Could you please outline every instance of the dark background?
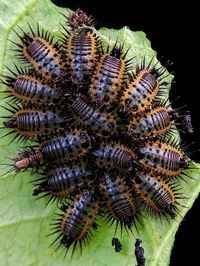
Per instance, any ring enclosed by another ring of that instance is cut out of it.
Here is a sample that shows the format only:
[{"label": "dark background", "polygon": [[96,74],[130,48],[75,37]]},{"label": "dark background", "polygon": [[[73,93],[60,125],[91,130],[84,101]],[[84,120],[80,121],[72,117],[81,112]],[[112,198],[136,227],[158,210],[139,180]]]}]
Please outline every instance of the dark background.
[{"label": "dark background", "polygon": [[[173,84],[171,98],[175,99],[177,96],[181,96],[176,102],[176,107],[186,105],[191,114],[194,130],[194,134],[190,136],[183,134],[182,138],[188,144],[195,140],[195,144],[189,149],[194,153],[190,156],[195,160],[200,161],[200,152],[197,151],[200,149],[200,111],[200,70],[198,61],[199,57],[199,44],[198,40],[200,31],[198,27],[200,14],[196,14],[198,9],[192,1],[184,3],[178,1],[179,5],[175,6],[176,2],[172,3],[169,1],[148,1],[146,4],[145,1],[131,1],[124,0],[119,4],[114,1],[78,1],[74,0],[70,1],[58,1],[54,0],[53,2],[59,6],[68,7],[74,10],[80,8],[88,14],[92,15],[96,19],[97,23],[96,28],[105,27],[118,29],[125,25],[130,27],[131,30],[139,31],[143,31],[147,34],[147,38],[151,41],[153,49],[157,51],[159,59],[162,55],[164,57],[163,62],[169,60],[173,62],[173,66],[169,67],[169,71],[174,71],[175,79],[176,84]],[[176,236],[175,245],[172,254],[170,265],[199,265],[199,256],[200,222],[199,205],[200,207],[200,197],[184,219]],[[132,6],[130,6],[130,2],[132,2]]]}]

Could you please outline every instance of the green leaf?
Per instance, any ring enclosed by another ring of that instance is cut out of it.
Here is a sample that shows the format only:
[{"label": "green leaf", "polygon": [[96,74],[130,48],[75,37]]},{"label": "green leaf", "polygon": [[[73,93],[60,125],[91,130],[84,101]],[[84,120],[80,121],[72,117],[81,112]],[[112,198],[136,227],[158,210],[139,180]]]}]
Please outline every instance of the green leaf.
[{"label": "green leaf", "polygon": [[[122,241],[123,249],[119,254],[115,252],[111,244],[111,240],[114,234],[114,227],[109,228],[103,221],[98,221],[102,225],[94,235],[89,244],[83,250],[83,255],[77,249],[72,260],[69,253],[63,261],[63,257],[65,252],[64,247],[55,253],[53,248],[47,248],[53,240],[53,237],[46,237],[50,232],[49,228],[57,206],[52,205],[45,208],[46,199],[42,199],[37,201],[32,197],[32,185],[28,182],[38,177],[27,172],[22,174],[18,174],[14,179],[14,173],[9,173],[5,174],[6,170],[1,165],[0,175],[3,175],[0,179],[0,234],[1,238],[0,245],[0,261],[2,266],[13,265],[35,265],[39,266],[56,265],[85,265],[89,266],[118,265],[136,265],[134,253],[134,246],[135,238],[138,237],[142,240],[148,266],[161,266],[169,265],[170,258],[170,254],[173,244],[175,234],[182,219],[192,205],[200,190],[200,170],[186,170],[185,172],[194,179],[188,179],[187,183],[180,181],[184,195],[187,195],[187,199],[181,200],[180,204],[188,207],[180,207],[180,216],[175,220],[168,222],[164,218],[161,225],[160,219],[146,213],[141,219],[142,225],[138,224],[138,230],[139,234],[134,230],[134,236],[125,232],[122,236],[116,235]],[[55,6],[48,0],[39,1],[35,0],[23,0],[17,1],[5,0],[0,2],[0,72],[4,74],[6,73],[5,65],[14,70],[13,63],[17,61],[14,53],[10,50],[14,45],[7,40],[19,41],[13,29],[19,31],[17,25],[28,31],[27,20],[35,29],[37,21],[42,28],[49,30],[58,36],[61,29],[60,22],[65,23],[65,19],[59,12],[68,14],[69,10],[62,9]],[[134,57],[133,61],[135,65],[145,56],[148,62],[154,55],[156,60],[156,53],[152,50],[150,42],[143,32],[133,32],[125,27],[120,30],[101,29],[99,34],[107,44],[114,44],[116,40],[125,43],[125,49],[131,48],[128,54],[129,58]],[[15,143],[10,143],[12,135],[4,138],[0,139],[0,153],[1,163],[10,163],[9,158],[14,157],[19,149],[20,145]],[[191,163],[191,168],[198,168],[199,164]],[[0,137],[10,131],[1,130]],[[1,106],[6,106],[6,101],[1,100]],[[1,115],[6,114],[5,110],[1,107]],[[171,81],[173,76],[168,76],[167,81]],[[2,91],[6,88],[1,84]]]}]

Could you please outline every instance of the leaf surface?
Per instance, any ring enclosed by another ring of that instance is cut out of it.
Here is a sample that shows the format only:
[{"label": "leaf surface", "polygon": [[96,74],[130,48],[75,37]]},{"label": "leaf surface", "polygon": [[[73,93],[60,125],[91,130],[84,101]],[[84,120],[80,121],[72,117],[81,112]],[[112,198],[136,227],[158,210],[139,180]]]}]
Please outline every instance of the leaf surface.
[{"label": "leaf surface", "polygon": [[[70,252],[63,261],[65,251],[63,248],[55,253],[53,248],[47,249],[55,237],[46,237],[50,232],[50,223],[55,216],[56,206],[52,205],[45,208],[46,199],[36,201],[32,194],[32,185],[29,181],[36,179],[37,175],[32,175],[28,172],[19,174],[14,178],[14,173],[9,173],[5,174],[6,170],[1,165],[0,174],[0,213],[0,261],[2,266],[17,265],[35,265],[39,266],[56,265],[66,265],[109,266],[121,265],[126,266],[136,265],[134,250],[134,246],[135,238],[138,237],[143,241],[142,245],[145,251],[146,263],[149,266],[162,266],[169,265],[171,249],[172,249],[175,234],[183,217],[192,205],[199,193],[200,189],[200,170],[196,169],[185,172],[194,179],[187,179],[187,183],[180,181],[183,188],[183,194],[187,196],[187,199],[182,199],[180,203],[188,208],[180,207],[180,213],[182,217],[178,217],[169,223],[166,219],[162,219],[162,225],[160,219],[144,212],[141,220],[142,225],[137,224],[138,232],[133,229],[134,236],[125,232],[120,237],[120,232],[117,236],[124,247],[120,253],[116,253],[111,245],[111,240],[114,234],[114,226],[110,228],[102,221],[98,221],[101,226],[94,234],[89,244],[83,250],[83,255],[77,249],[71,261]],[[65,24],[65,19],[60,13],[68,14],[69,10],[62,9],[55,6],[48,0],[39,1],[35,0],[3,0],[0,4],[0,72],[5,74],[6,70],[5,65],[14,70],[14,61],[18,64],[14,52],[11,51],[14,45],[9,40],[19,42],[18,38],[12,29],[20,32],[17,25],[28,31],[27,21],[35,29],[38,21],[42,29],[49,30],[59,37],[61,28],[60,23]],[[144,56],[148,63],[154,55],[156,60],[156,53],[152,50],[150,41],[148,40],[143,32],[132,32],[126,27],[119,30],[107,29],[104,28],[98,33],[106,44],[112,45],[117,41],[125,44],[125,50],[130,48],[128,54],[128,58],[133,58],[133,68],[142,60]],[[9,136],[4,138],[0,139],[0,156],[2,164],[11,162],[9,158],[14,158],[21,144],[11,143],[13,136]],[[10,131],[5,130],[1,130],[0,136],[2,136]],[[198,168],[200,166],[191,162],[191,168]],[[5,100],[1,100],[1,106],[7,106]],[[1,109],[1,115],[8,113],[2,107]],[[166,80],[171,83],[172,78],[171,74]],[[0,88],[3,92],[5,88],[2,84]]]}]

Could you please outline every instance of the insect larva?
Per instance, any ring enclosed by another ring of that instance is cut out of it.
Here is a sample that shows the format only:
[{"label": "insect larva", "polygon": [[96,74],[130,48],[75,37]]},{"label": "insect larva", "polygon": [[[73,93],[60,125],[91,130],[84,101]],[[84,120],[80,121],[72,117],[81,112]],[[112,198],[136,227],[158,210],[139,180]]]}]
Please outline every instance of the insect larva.
[{"label": "insect larva", "polygon": [[68,67],[68,71],[69,77],[72,82],[77,85],[84,85],[85,82],[88,82],[96,64],[99,56],[99,41],[95,34],[91,32],[85,28],[78,32],[73,32],[68,36],[64,36],[68,39],[63,41],[63,45],[66,52],[66,62]]},{"label": "insect larva", "polygon": [[141,158],[139,161],[140,165],[141,163],[142,168],[144,167],[151,170],[155,172],[159,175],[164,175],[170,177],[177,176],[181,173],[183,169],[187,168],[190,161],[190,160],[182,150],[180,149],[175,145],[172,145],[158,140],[156,141],[148,141],[144,143],[143,147],[139,148],[139,151]]},{"label": "insect larva", "polygon": [[58,43],[53,44],[53,37],[51,37],[49,32],[39,29],[39,23],[38,25],[36,34],[33,30],[29,24],[29,26],[31,33],[28,33],[22,30],[23,34],[22,36],[16,33],[22,42],[22,44],[16,44],[20,49],[16,51],[19,53],[18,57],[25,60],[40,74],[56,79],[60,78],[63,76],[65,69],[63,58],[60,53]]},{"label": "insect larva", "polygon": [[82,98],[78,97],[76,97],[72,102],[72,103],[70,107],[74,116],[84,125],[90,127],[92,131],[98,135],[105,137],[108,137],[116,132],[116,122],[111,114],[108,114],[104,112],[100,112],[99,109],[96,109],[85,102]]},{"label": "insect larva", "polygon": [[158,106],[158,107],[147,109],[146,108],[144,112],[139,112],[134,115],[131,122],[130,123],[129,127],[129,131],[133,136],[134,137],[141,137],[139,138],[146,137],[152,137],[162,135],[166,133],[172,128],[172,118],[170,114],[167,109],[163,106]]},{"label": "insect larva", "polygon": [[122,107],[123,105],[124,109],[132,112],[137,111],[141,111],[145,109],[153,100],[156,96],[158,92],[159,88],[159,85],[155,77],[148,72],[150,71],[143,69],[145,70],[142,70],[138,73],[136,75],[129,84],[127,88],[124,91],[123,95],[121,99]]},{"label": "insect larva", "polygon": [[17,74],[16,73],[14,77],[8,76],[7,75],[6,80],[4,83],[8,86],[8,90],[7,90],[11,95],[12,99],[17,99],[23,102],[29,103],[42,104],[55,104],[60,102],[64,94],[62,90],[58,88],[58,85],[51,80],[38,77],[36,75],[25,73],[25,71]]},{"label": "insect larva", "polygon": [[126,63],[124,56],[121,56],[121,47],[119,48],[115,45],[112,51],[106,53],[101,55],[98,64],[97,64],[93,75],[91,80],[91,84],[89,89],[89,93],[93,101],[95,101],[99,105],[112,103],[116,98],[126,76],[126,72],[127,68]]},{"label": "insect larva", "polygon": [[64,245],[68,249],[73,243],[72,257],[77,244],[78,242],[82,252],[82,243],[86,243],[90,239],[91,235],[91,228],[95,229],[97,226],[95,222],[95,218],[99,207],[98,203],[94,197],[91,192],[85,191],[81,195],[76,197],[71,203],[62,207],[63,214],[53,229],[53,233],[57,233],[60,232],[59,235],[54,242],[59,240],[59,246]]},{"label": "insect larva", "polygon": [[136,173],[132,180],[133,186],[136,193],[137,193],[139,197],[149,210],[156,214],[160,215],[161,214],[166,214],[170,215],[171,218],[174,218],[177,212],[177,205],[178,205],[177,201],[178,195],[180,195],[181,194],[177,192],[178,190],[177,186],[171,184],[163,178],[159,176],[153,176],[152,174]]},{"label": "insect larva", "polygon": [[118,225],[120,222],[121,228],[124,226],[131,230],[131,228],[134,222],[134,218],[136,217],[138,212],[137,205],[137,204],[130,191],[130,189],[125,183],[121,177],[113,178],[109,175],[105,174],[100,184],[100,188],[105,199],[107,209],[108,209],[109,213],[107,218],[109,221],[112,220],[116,220],[117,221],[116,228],[116,230]]},{"label": "insect larva", "polygon": [[47,192],[46,196],[47,195],[51,195],[52,197],[50,200],[52,199],[65,197],[69,196],[69,193],[78,188],[90,183],[94,180],[94,176],[92,176],[92,171],[86,168],[85,165],[80,166],[76,165],[78,166],[68,167],[60,167],[49,171],[48,169],[43,181],[39,183],[37,187],[33,190],[33,195],[37,195],[44,192]]},{"label": "insect larva", "polygon": [[76,159],[86,153],[90,147],[90,139],[88,133],[85,131],[78,130],[74,130],[67,133],[63,136],[55,137],[41,143],[40,148],[41,152],[43,156],[46,161],[61,161],[65,160]]},{"label": "insect larva", "polygon": [[56,112],[52,111],[43,111],[31,109],[21,109],[16,112],[8,121],[4,122],[4,127],[13,129],[12,133],[16,132],[17,134],[18,135],[22,135],[18,138],[27,137],[37,137],[54,130],[58,128],[66,126],[67,123],[69,119],[63,116]]},{"label": "insect larva", "polygon": [[121,144],[113,143],[103,143],[100,147],[100,148],[94,151],[93,154],[95,155],[96,159],[96,163],[100,168],[111,169],[118,169],[126,171],[129,171],[133,166],[135,155],[133,151],[127,147]]},{"label": "insect larva", "polygon": [[164,67],[156,68],[156,67],[158,63],[157,63],[153,66],[151,66],[151,65],[153,58],[152,59],[146,67],[145,66],[145,59],[139,68],[136,69],[136,74],[132,76],[131,80],[130,81],[126,87],[125,87],[121,97],[121,105],[124,110],[127,111],[131,112],[142,111],[146,108],[151,104],[158,94],[158,92],[161,93],[161,88],[163,89],[165,82],[163,81],[164,77],[163,75],[166,71]]}]

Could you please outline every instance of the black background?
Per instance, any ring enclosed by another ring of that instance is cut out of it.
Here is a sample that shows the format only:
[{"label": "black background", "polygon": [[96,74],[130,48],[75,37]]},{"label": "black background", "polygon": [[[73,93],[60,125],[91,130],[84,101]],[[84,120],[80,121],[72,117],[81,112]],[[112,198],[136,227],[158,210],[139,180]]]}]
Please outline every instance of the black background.
[{"label": "black background", "polygon": [[[97,23],[96,28],[105,27],[118,29],[125,25],[130,27],[131,30],[139,31],[143,31],[147,34],[147,38],[151,41],[153,49],[157,51],[159,59],[162,55],[164,57],[163,61],[168,60],[173,61],[173,66],[169,67],[169,71],[174,71],[175,79],[175,83],[172,88],[171,98],[175,99],[177,96],[181,96],[176,102],[176,107],[186,105],[191,114],[194,129],[194,133],[191,137],[185,134],[181,137],[188,144],[195,140],[195,144],[189,149],[194,152],[191,156],[195,161],[200,161],[200,152],[197,151],[200,149],[200,120],[199,116],[200,104],[200,96],[196,94],[200,92],[200,81],[199,54],[199,43],[197,39],[200,32],[198,28],[199,18],[197,13],[198,9],[191,0],[185,4],[180,1],[172,3],[169,1],[149,1],[145,3],[144,1],[131,1],[124,0],[119,3],[115,1],[74,1],[58,1],[54,0],[53,2],[59,6],[68,7],[73,10],[80,8],[88,14],[92,15],[96,20]],[[188,213],[182,223],[176,236],[175,245],[173,249],[170,265],[199,265],[199,256],[200,222],[200,216],[199,211],[200,197],[195,203],[192,209]]]}]

